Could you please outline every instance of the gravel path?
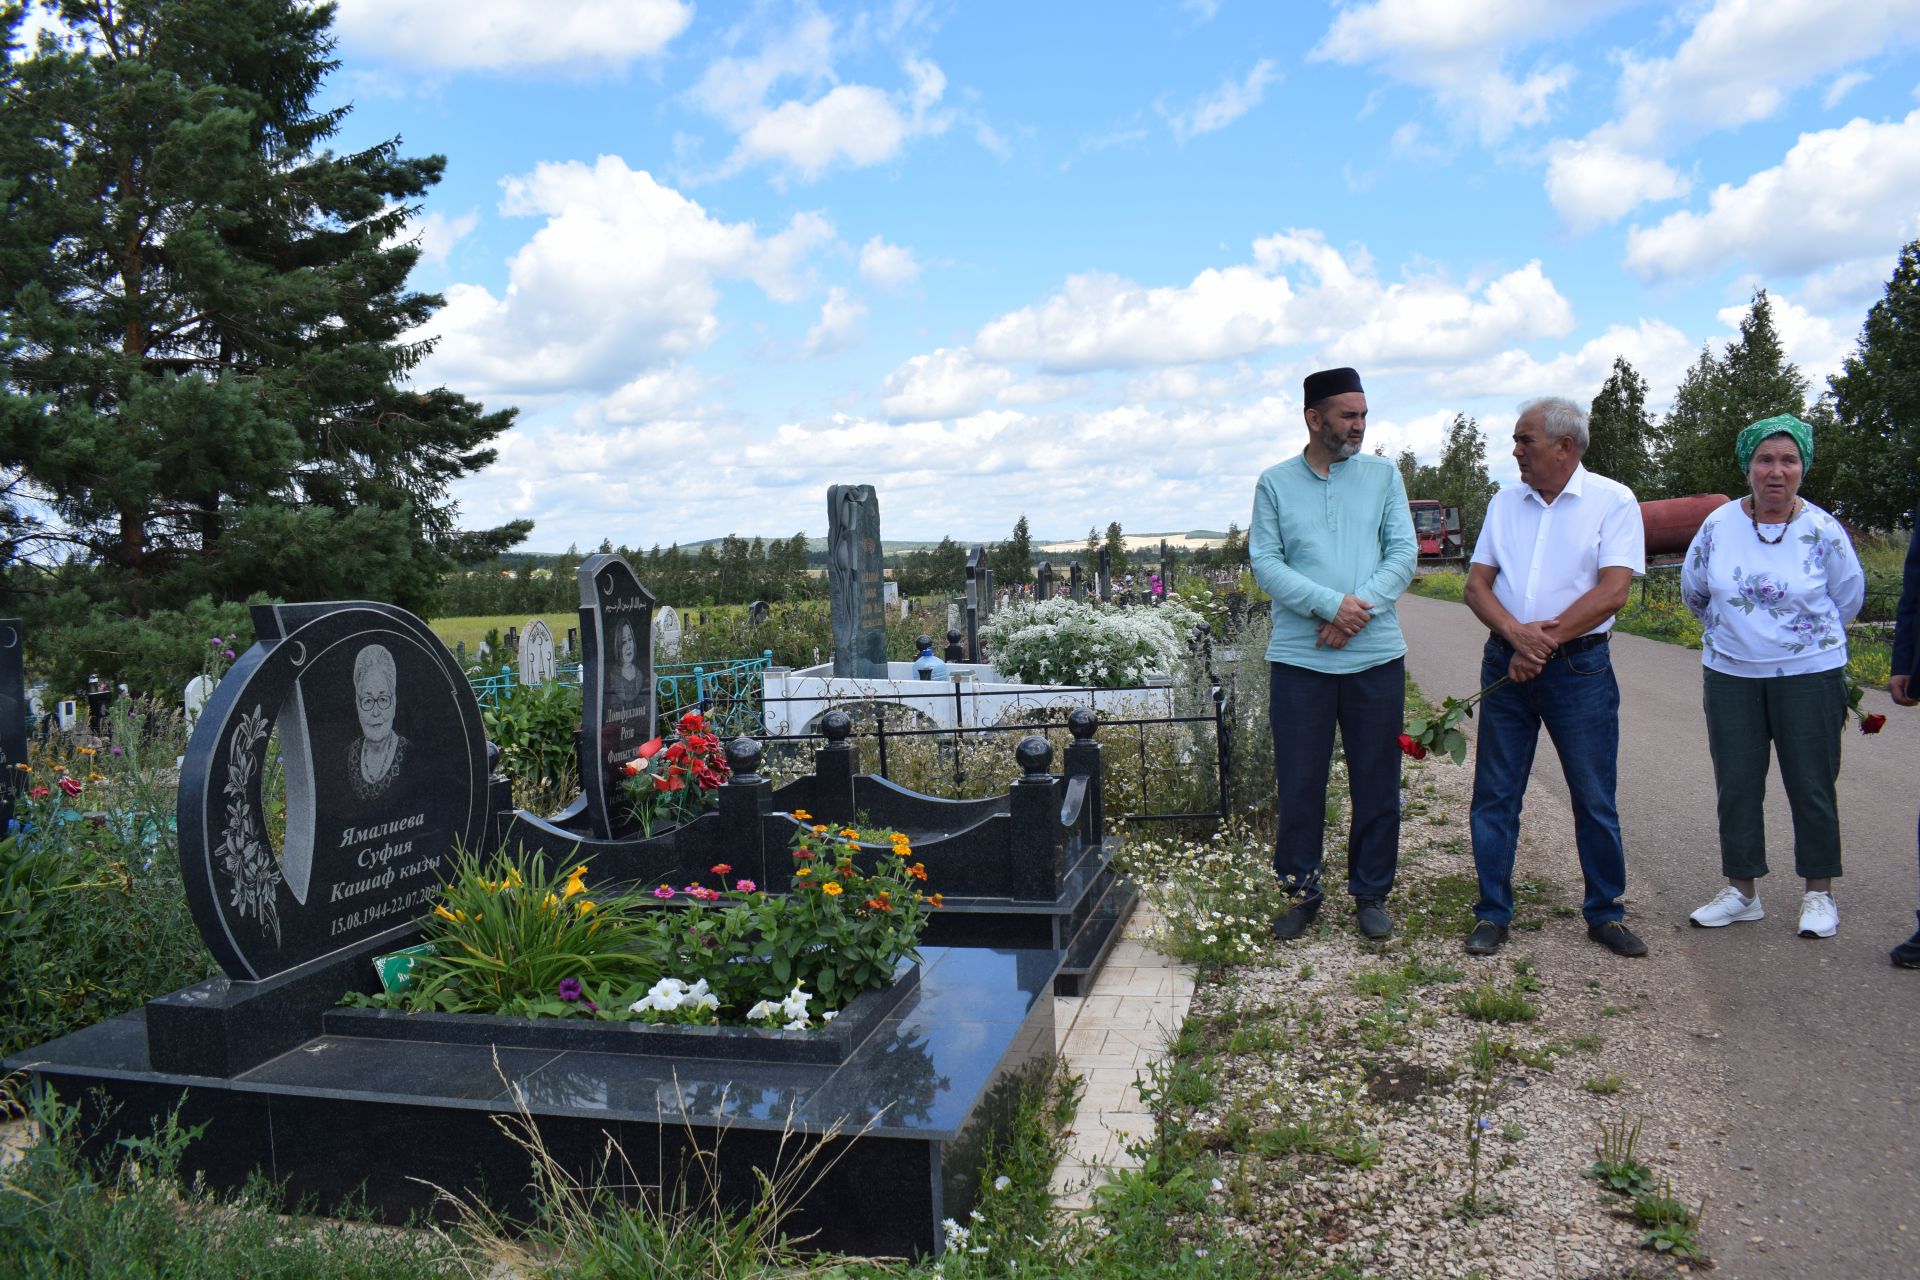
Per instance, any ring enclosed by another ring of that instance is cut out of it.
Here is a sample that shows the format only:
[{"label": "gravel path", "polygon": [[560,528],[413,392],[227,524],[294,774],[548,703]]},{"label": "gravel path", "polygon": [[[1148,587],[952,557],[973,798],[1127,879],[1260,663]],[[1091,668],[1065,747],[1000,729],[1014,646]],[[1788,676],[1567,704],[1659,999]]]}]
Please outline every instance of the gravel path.
[{"label": "gravel path", "polygon": [[[1683,1030],[1686,1050],[1677,1064],[1645,1063],[1656,1074],[1680,1068],[1677,1092],[1663,1091],[1648,1128],[1699,1134],[1705,1151],[1706,1241],[1725,1275],[1737,1277],[1858,1277],[1869,1280],[1920,1275],[1920,973],[1892,969],[1885,952],[1914,928],[1916,763],[1920,761],[1920,712],[1894,708],[1883,692],[1868,691],[1865,706],[1891,715],[1878,739],[1849,733],[1839,789],[1848,874],[1835,888],[1842,929],[1833,941],[1797,938],[1798,882],[1791,877],[1791,830],[1783,792],[1771,781],[1766,803],[1772,876],[1762,887],[1766,921],[1711,931],[1689,928],[1685,916],[1721,885],[1697,651],[1623,635],[1612,647],[1623,694],[1620,804],[1629,860],[1628,921],[1648,940],[1654,956],[1642,963],[1614,961],[1584,940],[1573,922],[1550,921],[1547,933],[1566,932],[1595,974],[1635,974],[1646,997],[1634,1020],[1656,1044],[1656,1024]],[[1399,607],[1413,677],[1434,701],[1473,688],[1485,631],[1463,605],[1406,596]],[[1565,850],[1547,872],[1565,880],[1576,875],[1563,781],[1544,741],[1525,823],[1532,846]]]}]

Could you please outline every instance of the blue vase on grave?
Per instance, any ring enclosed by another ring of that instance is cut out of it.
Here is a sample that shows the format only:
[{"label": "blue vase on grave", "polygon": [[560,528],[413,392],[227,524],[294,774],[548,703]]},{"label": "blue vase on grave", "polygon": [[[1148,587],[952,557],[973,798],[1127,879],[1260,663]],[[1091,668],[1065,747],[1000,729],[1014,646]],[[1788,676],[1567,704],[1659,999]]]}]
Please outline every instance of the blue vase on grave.
[{"label": "blue vase on grave", "polygon": [[931,638],[923,635],[916,639],[920,651],[913,665],[917,679],[928,681],[944,681],[950,679],[950,673],[946,663],[934,654]]}]

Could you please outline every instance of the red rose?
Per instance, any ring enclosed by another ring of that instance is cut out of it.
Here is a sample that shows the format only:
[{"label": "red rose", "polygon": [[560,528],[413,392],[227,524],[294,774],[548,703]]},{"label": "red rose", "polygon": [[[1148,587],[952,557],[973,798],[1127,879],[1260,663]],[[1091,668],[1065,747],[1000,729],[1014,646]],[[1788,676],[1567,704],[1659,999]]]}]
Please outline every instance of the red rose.
[{"label": "red rose", "polygon": [[690,735],[702,731],[705,727],[703,718],[698,712],[689,711],[679,720],[679,729],[682,735]]},{"label": "red rose", "polygon": [[1403,733],[1398,736],[1398,744],[1401,751],[1406,755],[1417,760],[1425,759],[1428,753],[1426,747],[1409,735]]},{"label": "red rose", "polygon": [[1864,734],[1874,734],[1880,732],[1886,722],[1886,716],[1880,713],[1876,713],[1861,718],[1860,731]]},{"label": "red rose", "polygon": [[83,789],[81,784],[70,776],[64,776],[59,781],[59,789],[70,797],[76,797],[80,795]]}]

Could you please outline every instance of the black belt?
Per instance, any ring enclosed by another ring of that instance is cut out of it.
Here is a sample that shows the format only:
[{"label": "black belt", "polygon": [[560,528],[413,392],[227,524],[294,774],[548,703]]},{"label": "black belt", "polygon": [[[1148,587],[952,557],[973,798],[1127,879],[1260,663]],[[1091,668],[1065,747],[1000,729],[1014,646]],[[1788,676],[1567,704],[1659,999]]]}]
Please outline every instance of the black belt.
[{"label": "black belt", "polygon": [[[1556,650],[1556,655],[1561,655],[1582,652],[1608,642],[1610,638],[1610,630],[1585,635],[1563,643]],[[1510,654],[1513,650],[1513,646],[1498,634],[1490,633],[1489,639]]]}]

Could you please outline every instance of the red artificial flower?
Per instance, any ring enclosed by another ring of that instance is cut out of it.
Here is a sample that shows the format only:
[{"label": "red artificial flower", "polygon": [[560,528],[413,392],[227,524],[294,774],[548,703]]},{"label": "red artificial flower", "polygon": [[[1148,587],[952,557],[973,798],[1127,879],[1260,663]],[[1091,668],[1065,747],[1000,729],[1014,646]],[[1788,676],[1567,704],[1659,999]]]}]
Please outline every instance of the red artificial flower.
[{"label": "red artificial flower", "polygon": [[59,781],[59,788],[70,797],[76,797],[80,795],[83,789],[82,784],[70,776],[64,776]]},{"label": "red artificial flower", "polygon": [[703,717],[696,711],[689,711],[683,715],[679,722],[679,731],[683,736],[698,733],[704,730],[705,724]]},{"label": "red artificial flower", "polygon": [[622,772],[628,777],[634,777],[639,775],[642,771],[641,765],[636,761],[629,761],[622,766]]},{"label": "red artificial flower", "polygon": [[662,747],[665,739],[657,737],[641,745],[637,750],[637,757],[642,760],[650,760]]},{"label": "red artificial flower", "polygon": [[670,769],[667,774],[655,778],[654,783],[657,790],[668,792],[676,792],[684,789],[684,778],[678,769]]},{"label": "red artificial flower", "polygon": [[1416,760],[1425,759],[1428,753],[1425,746],[1409,735],[1403,733],[1398,736],[1399,749],[1406,755]]},{"label": "red artificial flower", "polygon": [[1860,731],[1864,734],[1874,734],[1880,732],[1886,722],[1886,716],[1880,712],[1862,717]]}]

